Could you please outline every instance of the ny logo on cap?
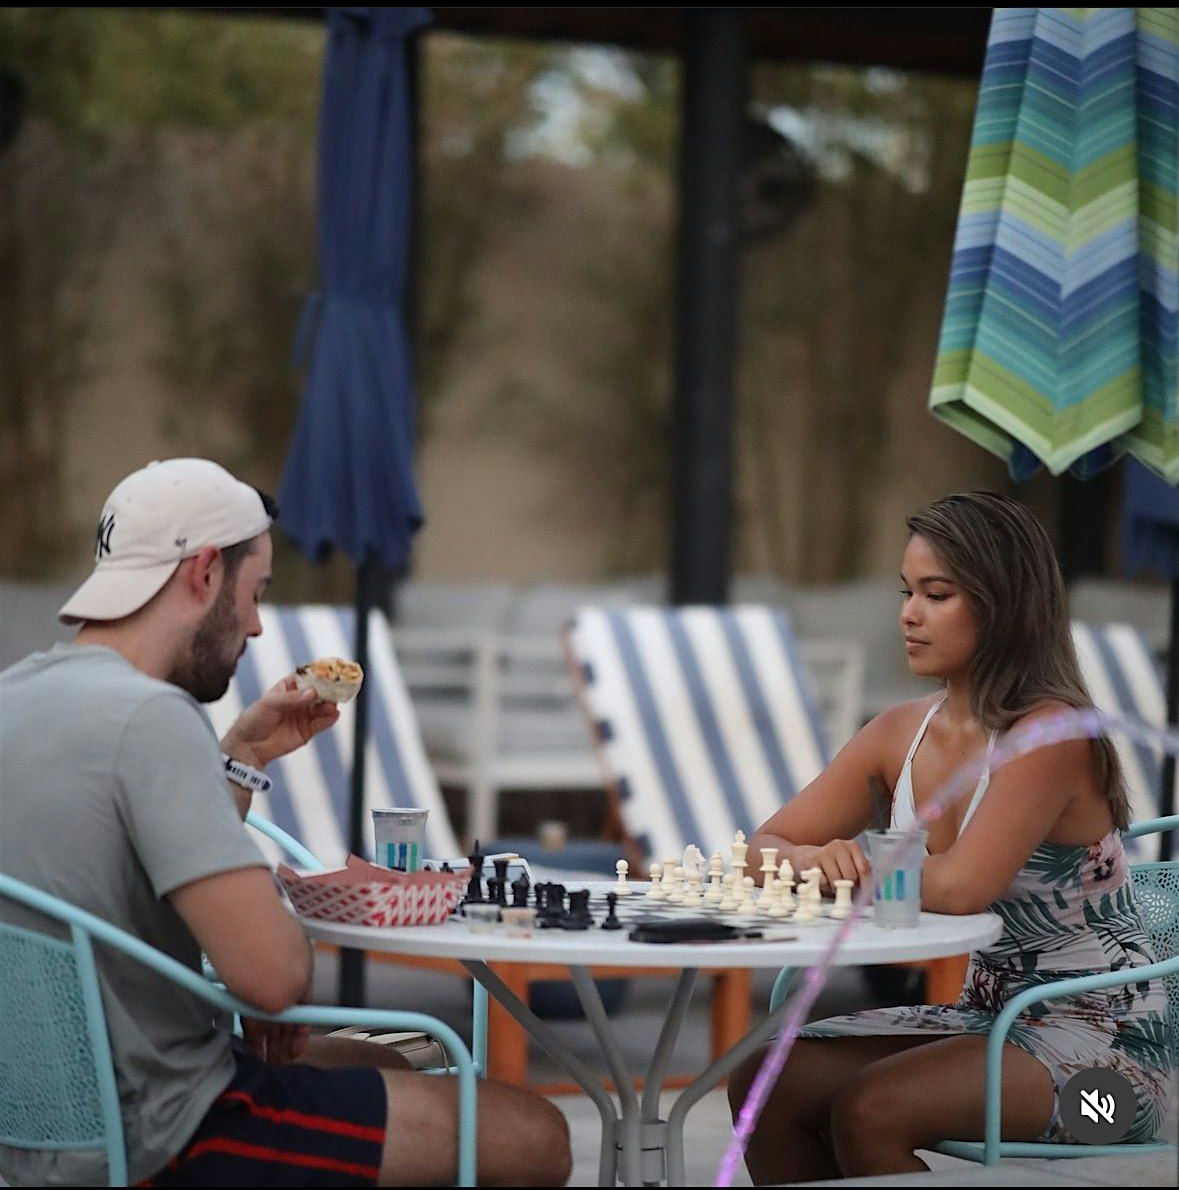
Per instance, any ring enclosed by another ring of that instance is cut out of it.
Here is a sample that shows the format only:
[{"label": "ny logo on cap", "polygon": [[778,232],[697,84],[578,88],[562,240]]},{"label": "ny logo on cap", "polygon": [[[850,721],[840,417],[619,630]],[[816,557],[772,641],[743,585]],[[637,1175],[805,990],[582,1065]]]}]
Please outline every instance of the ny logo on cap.
[{"label": "ny logo on cap", "polygon": [[102,517],[96,532],[96,545],[95,560],[100,561],[104,555],[109,556],[111,552],[111,537],[115,524],[115,514],[111,513]]}]

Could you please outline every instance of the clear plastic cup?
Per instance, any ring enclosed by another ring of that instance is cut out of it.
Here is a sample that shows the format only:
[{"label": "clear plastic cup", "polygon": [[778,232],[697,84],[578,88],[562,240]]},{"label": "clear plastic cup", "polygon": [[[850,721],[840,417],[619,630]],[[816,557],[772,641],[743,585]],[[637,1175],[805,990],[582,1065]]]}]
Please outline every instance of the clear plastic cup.
[{"label": "clear plastic cup", "polygon": [[919,923],[921,900],[921,880],[927,835],[925,831],[884,830],[867,832],[870,861],[872,865],[874,923],[883,928],[915,928]]},{"label": "clear plastic cup", "polygon": [[409,809],[389,808],[371,810],[374,827],[376,863],[409,873],[421,871],[424,854],[424,835],[428,809]]}]

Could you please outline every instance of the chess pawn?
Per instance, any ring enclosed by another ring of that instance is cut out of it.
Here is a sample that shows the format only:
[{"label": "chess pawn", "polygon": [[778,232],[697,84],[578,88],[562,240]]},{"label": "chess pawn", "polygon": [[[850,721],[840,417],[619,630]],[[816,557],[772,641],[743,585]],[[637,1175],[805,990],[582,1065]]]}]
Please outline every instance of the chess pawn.
[{"label": "chess pawn", "polygon": [[688,873],[687,886],[684,892],[682,902],[686,906],[697,907],[704,903],[701,889],[702,885],[701,875],[697,869]]},{"label": "chess pawn", "polygon": [[735,891],[736,883],[734,873],[730,872],[723,875],[722,883],[723,891],[722,899],[718,907],[723,912],[730,912],[738,908],[738,902]]},{"label": "chess pawn", "polygon": [[768,901],[768,907],[766,911],[769,916],[776,918],[788,917],[789,910],[783,900],[782,894],[785,890],[784,887],[774,874],[768,877],[768,884],[764,885],[763,902]]},{"label": "chess pawn", "polygon": [[617,884],[612,890],[617,896],[630,896],[632,891],[629,887],[627,879],[629,870],[629,864],[624,858],[616,862]]},{"label": "chess pawn", "polygon": [[787,913],[794,910],[794,896],[793,891],[795,880],[793,868],[789,860],[783,860],[780,866],[778,875],[779,897]]},{"label": "chess pawn", "polygon": [[755,882],[753,876],[745,876],[742,882],[743,896],[738,908],[738,912],[744,914],[750,914],[757,912],[757,906],[754,895]]},{"label": "chess pawn", "polygon": [[846,919],[852,912],[852,891],[854,884],[852,880],[841,879],[834,881],[835,893],[835,902],[831,913],[832,917],[838,920]]},{"label": "chess pawn", "polygon": [[806,923],[814,920],[816,915],[813,904],[807,896],[799,895],[797,907],[792,920],[796,923]]},{"label": "chess pawn", "polygon": [[649,870],[651,885],[647,893],[647,899],[659,901],[665,899],[665,892],[662,885],[663,866],[656,862],[651,864]]},{"label": "chess pawn", "polygon": [[722,886],[724,870],[722,854],[718,851],[713,853],[710,862],[710,871],[709,875],[710,885],[704,897],[706,902],[713,905],[718,905],[724,900],[724,894]]},{"label": "chess pawn", "polygon": [[669,903],[680,904],[684,902],[684,880],[683,882],[684,872],[682,866],[676,865],[673,870],[672,890],[668,892],[666,899]]},{"label": "chess pawn", "polygon": [[678,891],[677,870],[681,862],[675,857],[665,857],[663,861],[664,881],[664,899],[670,901],[674,893]]}]

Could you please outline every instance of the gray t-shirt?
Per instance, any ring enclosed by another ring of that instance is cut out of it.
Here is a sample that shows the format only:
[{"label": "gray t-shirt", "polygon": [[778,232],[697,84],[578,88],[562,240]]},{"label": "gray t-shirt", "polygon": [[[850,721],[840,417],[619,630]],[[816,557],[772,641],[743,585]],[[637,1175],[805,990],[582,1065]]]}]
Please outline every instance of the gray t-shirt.
[{"label": "gray t-shirt", "polygon": [[[60,644],[47,653],[37,653],[0,674],[0,870],[93,913],[198,971],[201,963],[200,947],[165,895],[204,876],[266,863],[238,816],[223,773],[216,736],[204,709],[180,688],[144,675],[115,651],[103,647]],[[99,944],[97,956],[122,1111],[131,1183],[151,1177],[182,1149],[234,1071],[227,1024],[210,1005],[139,963]],[[0,1174],[14,1184],[92,1184],[106,1180],[103,1153],[50,1153],[0,1146]],[[53,932],[44,918],[0,897],[0,920]]]}]

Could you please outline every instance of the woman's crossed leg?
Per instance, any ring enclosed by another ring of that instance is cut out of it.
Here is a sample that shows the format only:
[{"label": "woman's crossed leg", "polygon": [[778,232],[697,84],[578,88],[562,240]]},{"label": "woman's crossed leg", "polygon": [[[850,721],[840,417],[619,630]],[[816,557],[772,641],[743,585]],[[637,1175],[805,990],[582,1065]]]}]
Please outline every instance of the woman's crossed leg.
[{"label": "woman's crossed leg", "polygon": [[[769,1097],[745,1158],[751,1177],[758,1184],[917,1171],[927,1168],[913,1153],[949,1138],[980,1139],[983,1131],[986,1038],[973,1036],[930,1037],[878,1036],[799,1040]],[[1002,1136],[1008,1140],[1035,1140],[1050,1122],[1054,1100],[1053,1082],[1047,1067],[1016,1046],[1004,1047]],[[764,1051],[745,1064],[730,1080],[729,1099],[736,1119],[764,1057]]]}]

